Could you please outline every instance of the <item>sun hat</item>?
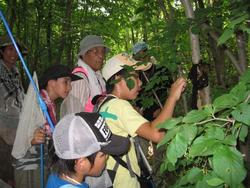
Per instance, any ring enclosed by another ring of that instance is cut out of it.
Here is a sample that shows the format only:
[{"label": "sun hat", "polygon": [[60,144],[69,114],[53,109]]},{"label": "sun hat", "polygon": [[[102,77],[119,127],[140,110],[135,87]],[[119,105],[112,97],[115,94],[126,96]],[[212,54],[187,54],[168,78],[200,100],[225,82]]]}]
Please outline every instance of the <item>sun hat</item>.
[{"label": "sun hat", "polygon": [[70,77],[72,82],[73,81],[80,79],[82,79],[79,76],[72,74],[71,70],[66,66],[61,64],[56,64],[52,66],[51,66],[47,69],[44,72],[40,79],[39,78],[39,83],[40,89],[44,89],[46,86],[49,80],[52,80],[64,77]]},{"label": "sun hat", "polygon": [[117,55],[116,55],[109,59],[104,66],[102,70],[102,74],[104,78],[106,81],[115,74],[124,68],[124,66],[131,66],[136,70],[146,71],[147,70],[151,68],[152,64],[151,62],[144,63],[136,61],[126,53],[122,53]]},{"label": "sun hat", "polygon": [[83,55],[89,50],[92,48],[97,47],[105,47],[106,52],[107,54],[110,50],[110,48],[105,45],[103,40],[100,36],[94,35],[87,35],[86,37],[81,40],[80,45],[80,51],[78,55]]},{"label": "sun hat", "polygon": [[137,54],[139,51],[148,49],[148,45],[143,41],[139,41],[141,42],[137,42],[132,48],[132,52],[133,54]]},{"label": "sun hat", "polygon": [[127,153],[130,146],[130,142],[128,137],[117,136],[112,133],[106,124],[104,118],[98,113],[81,112],[74,114],[69,114],[63,117],[57,124],[53,133],[53,140],[56,154],[59,158],[64,159],[76,159],[89,156],[99,151],[112,155],[121,155]]},{"label": "sun hat", "polygon": [[[12,45],[13,44],[9,36],[7,35],[2,35],[4,36],[0,36],[0,47],[4,47],[10,45]],[[16,42],[18,46],[19,47],[21,52],[23,55],[27,55],[28,53],[27,47],[17,39],[16,38]]]}]

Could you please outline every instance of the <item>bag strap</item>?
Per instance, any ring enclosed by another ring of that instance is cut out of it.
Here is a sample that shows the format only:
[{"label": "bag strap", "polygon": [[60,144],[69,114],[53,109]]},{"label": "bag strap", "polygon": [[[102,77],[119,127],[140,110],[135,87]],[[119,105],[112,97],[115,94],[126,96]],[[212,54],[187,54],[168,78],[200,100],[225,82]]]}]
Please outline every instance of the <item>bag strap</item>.
[{"label": "bag strap", "polygon": [[133,176],[131,177],[134,177],[134,174],[138,179],[139,177],[133,170],[129,168],[128,164],[122,159],[118,156],[116,156],[112,155],[112,156],[118,164],[122,166],[128,170],[128,171],[133,173]]},{"label": "bag strap", "polygon": [[101,107],[106,103],[112,99],[116,98],[114,97],[116,96],[108,95],[97,95],[93,97],[92,101],[91,101],[94,106],[94,108],[93,112],[99,112]]},{"label": "bag strap", "polygon": [[80,66],[77,66],[77,68],[76,66],[72,72],[74,74],[79,75],[79,73],[84,74],[88,80],[88,73],[86,69]]}]

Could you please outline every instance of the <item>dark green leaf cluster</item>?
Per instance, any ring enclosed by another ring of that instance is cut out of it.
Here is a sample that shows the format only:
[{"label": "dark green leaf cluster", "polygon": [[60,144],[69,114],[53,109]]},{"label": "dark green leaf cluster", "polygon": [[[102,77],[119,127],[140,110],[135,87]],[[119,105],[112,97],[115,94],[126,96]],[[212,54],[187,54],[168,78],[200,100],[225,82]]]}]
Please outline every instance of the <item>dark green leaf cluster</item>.
[{"label": "dark green leaf cluster", "polygon": [[225,94],[215,99],[212,104],[205,106],[199,110],[191,110],[185,117],[171,118],[157,127],[162,129],[166,129],[166,134],[164,138],[158,146],[166,147],[165,159],[161,166],[161,172],[168,171],[174,171],[178,172],[178,178],[173,187],[230,187],[234,188],[242,186],[242,182],[246,176],[246,171],[243,160],[243,154],[238,150],[237,146],[238,140],[244,142],[250,126],[250,71],[248,70],[241,78],[240,82],[227,94]]}]

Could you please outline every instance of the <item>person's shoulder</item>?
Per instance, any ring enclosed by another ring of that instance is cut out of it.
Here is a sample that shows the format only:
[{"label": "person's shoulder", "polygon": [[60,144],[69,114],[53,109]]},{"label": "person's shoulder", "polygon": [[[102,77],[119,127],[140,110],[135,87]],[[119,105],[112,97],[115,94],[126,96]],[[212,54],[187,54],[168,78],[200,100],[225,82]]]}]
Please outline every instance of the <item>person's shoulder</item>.
[{"label": "person's shoulder", "polygon": [[[109,101],[112,102],[109,104],[119,105],[132,106],[129,101],[123,99],[115,98],[114,99]],[[122,107],[124,106],[119,106]]]}]

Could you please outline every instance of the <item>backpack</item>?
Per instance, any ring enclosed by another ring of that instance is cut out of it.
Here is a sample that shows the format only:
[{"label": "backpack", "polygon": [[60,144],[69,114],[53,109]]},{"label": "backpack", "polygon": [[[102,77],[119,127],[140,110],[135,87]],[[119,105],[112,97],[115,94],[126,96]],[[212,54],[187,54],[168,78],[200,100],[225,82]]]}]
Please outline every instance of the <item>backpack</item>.
[{"label": "backpack", "polygon": [[[144,153],[143,152],[139,143],[139,140],[136,138],[128,137],[134,142],[138,161],[138,164],[141,170],[141,176],[137,175],[132,169],[130,164],[130,160],[127,154],[126,155],[126,162],[120,157],[122,156],[111,156],[115,159],[116,163],[113,169],[111,170],[107,169],[107,171],[112,182],[113,184],[115,177],[118,167],[120,165],[127,169],[130,173],[131,177],[137,177],[138,180],[140,184],[141,188],[156,188],[156,186],[154,182],[153,183],[152,173],[152,169],[149,164]],[[94,112],[99,112],[101,107],[106,103],[111,100],[115,98],[114,96],[110,95],[97,95],[92,99],[92,103],[94,106]],[[102,115],[101,111],[100,114]]]}]

